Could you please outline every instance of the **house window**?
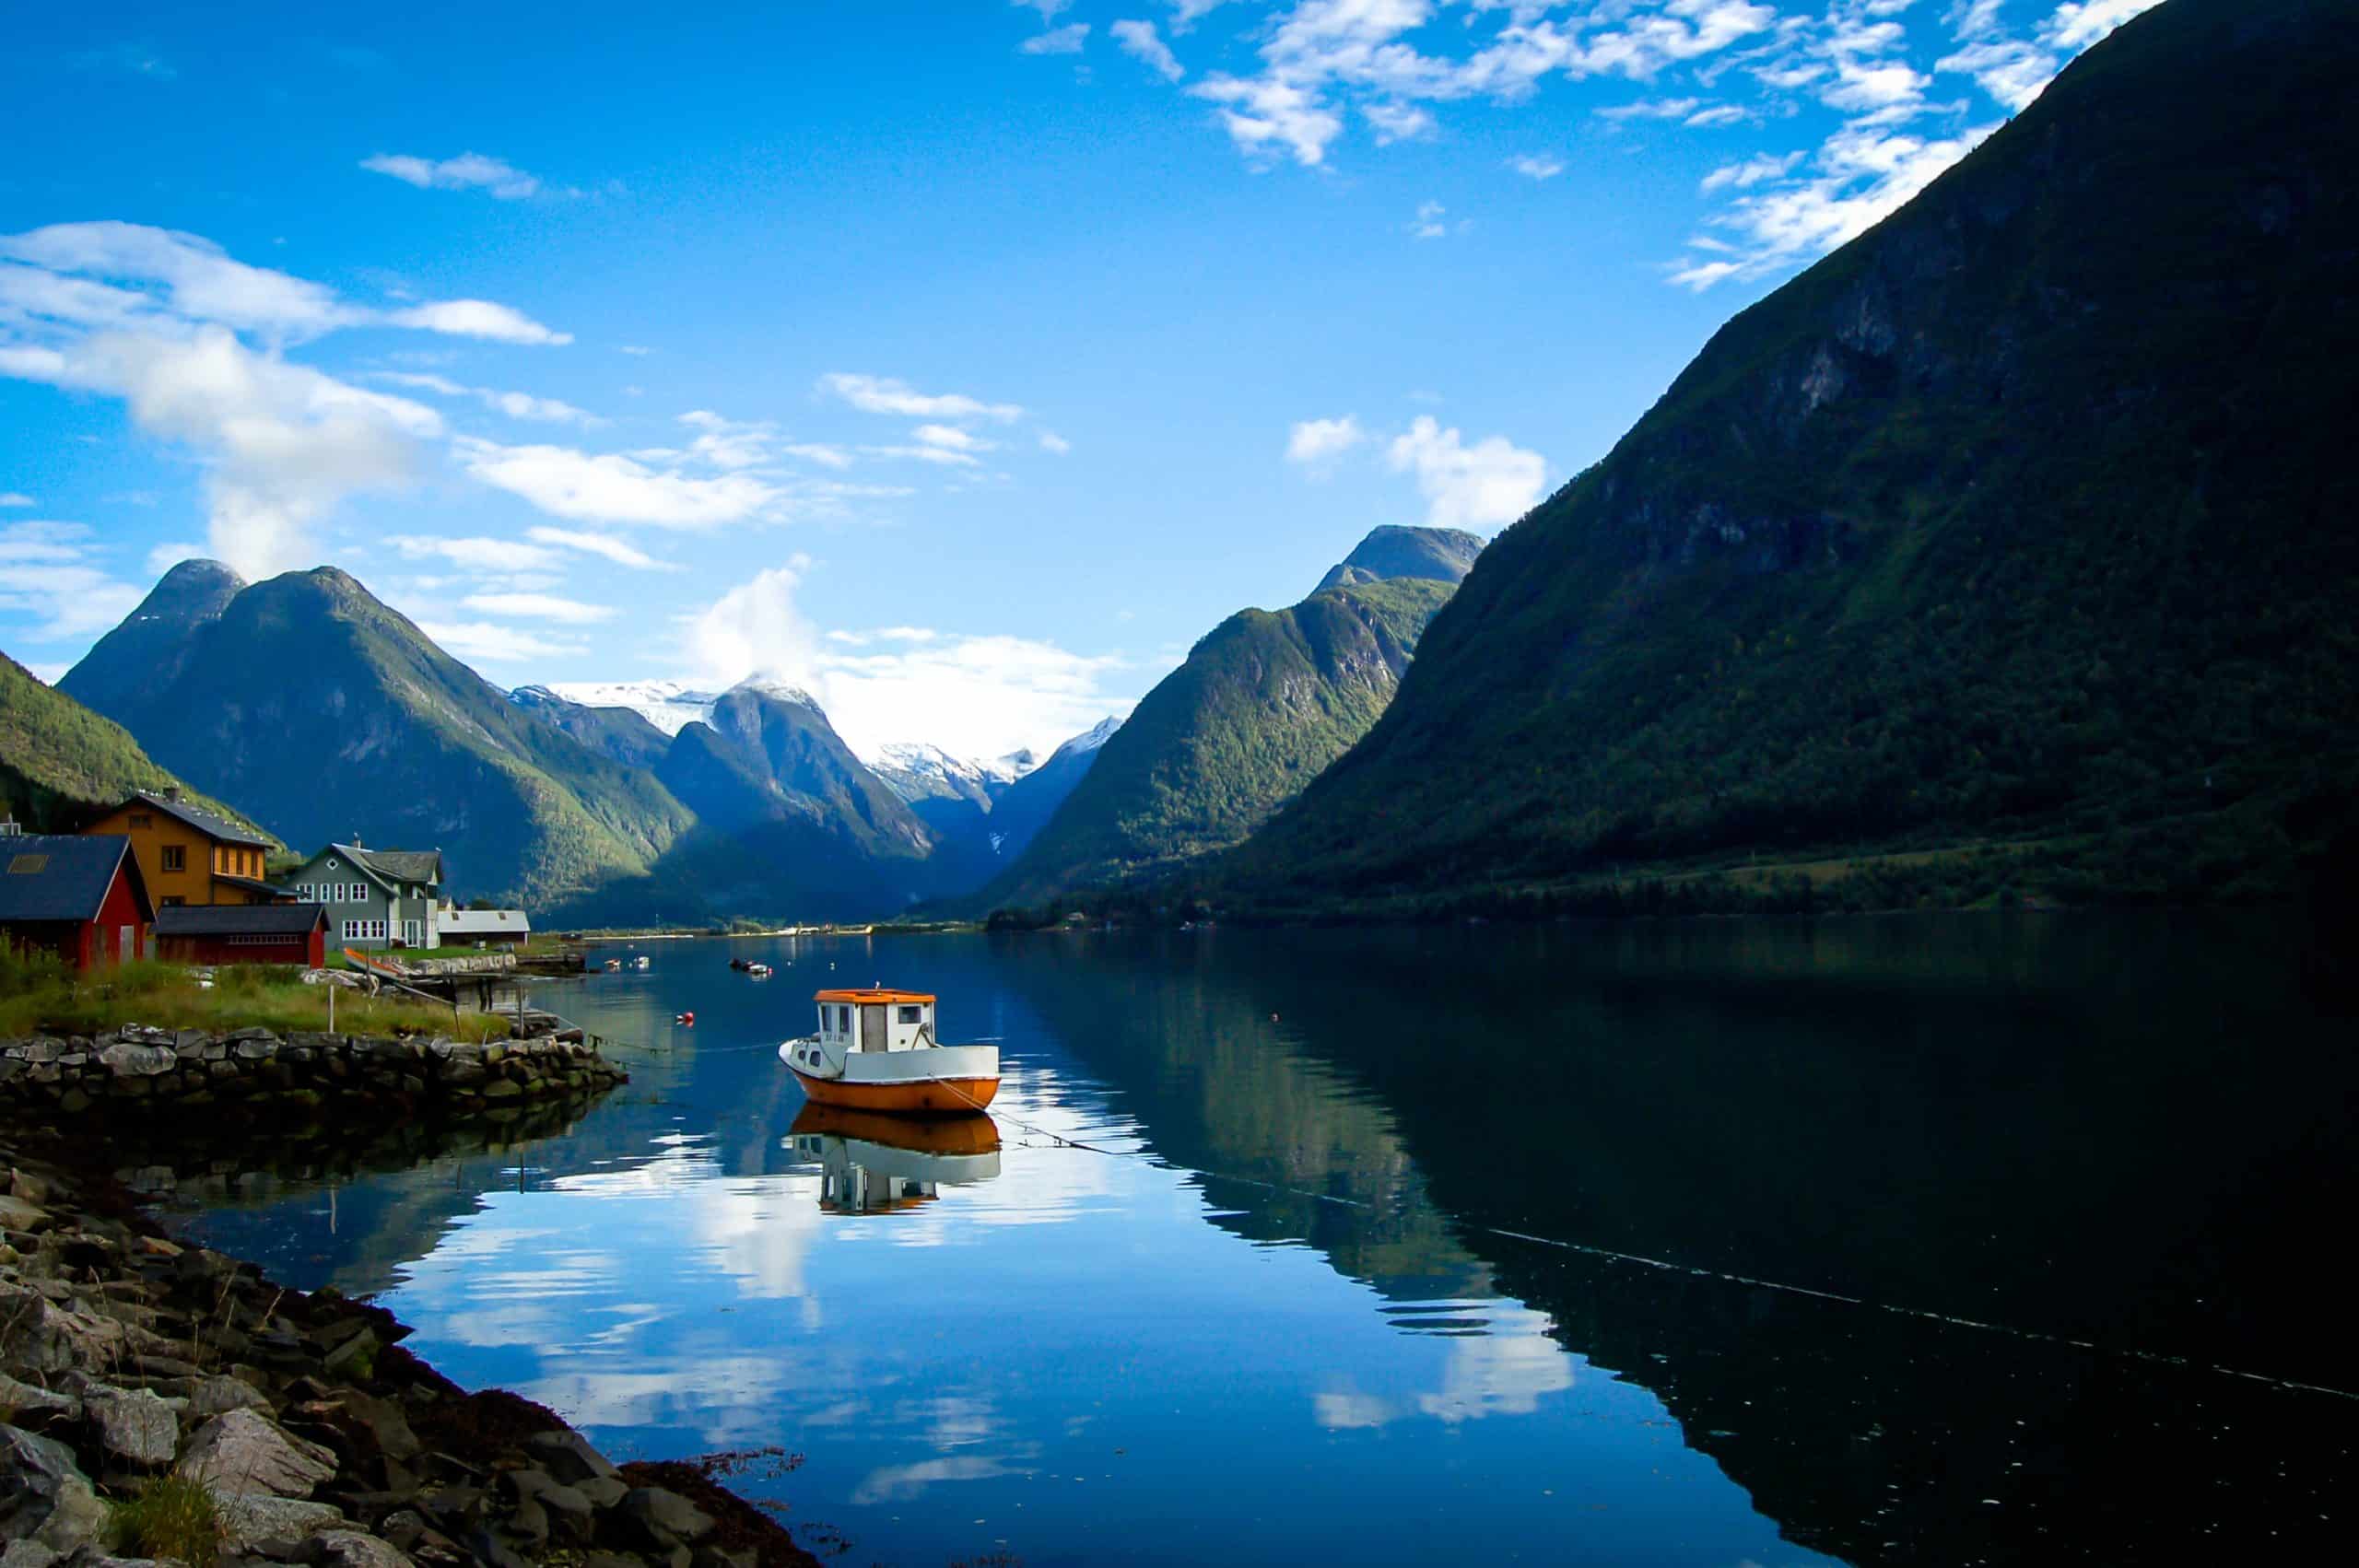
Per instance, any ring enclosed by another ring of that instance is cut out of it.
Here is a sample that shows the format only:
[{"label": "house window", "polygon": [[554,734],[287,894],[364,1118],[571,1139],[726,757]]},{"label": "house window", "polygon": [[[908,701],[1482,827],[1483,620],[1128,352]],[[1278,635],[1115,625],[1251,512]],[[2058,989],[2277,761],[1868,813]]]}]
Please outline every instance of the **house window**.
[{"label": "house window", "polygon": [[130,815],[129,824],[134,829],[152,827],[153,823],[152,814],[135,813]]},{"label": "house window", "polygon": [[181,872],[186,870],[185,849],[184,846],[168,845],[161,848],[161,869],[167,872]]}]

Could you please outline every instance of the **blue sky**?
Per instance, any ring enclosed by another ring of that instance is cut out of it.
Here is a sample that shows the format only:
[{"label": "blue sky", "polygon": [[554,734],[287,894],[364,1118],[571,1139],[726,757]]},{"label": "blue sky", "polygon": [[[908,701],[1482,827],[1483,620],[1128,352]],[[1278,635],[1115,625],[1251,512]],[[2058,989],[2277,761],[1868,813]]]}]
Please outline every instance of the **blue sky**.
[{"label": "blue sky", "polygon": [[252,577],[328,562],[346,568],[496,683],[734,679],[761,668],[811,685],[855,746],[922,739],[967,755],[1049,743],[1133,701],[1226,614],[1294,602],[1372,525],[1435,521],[1492,533],[1605,451],[1728,316],[1898,205],[2030,99],[2061,64],[2154,0],[980,0],[932,5],[302,7],[18,7],[0,56],[11,156],[0,167],[0,649],[53,677],[184,555],[215,555]]}]

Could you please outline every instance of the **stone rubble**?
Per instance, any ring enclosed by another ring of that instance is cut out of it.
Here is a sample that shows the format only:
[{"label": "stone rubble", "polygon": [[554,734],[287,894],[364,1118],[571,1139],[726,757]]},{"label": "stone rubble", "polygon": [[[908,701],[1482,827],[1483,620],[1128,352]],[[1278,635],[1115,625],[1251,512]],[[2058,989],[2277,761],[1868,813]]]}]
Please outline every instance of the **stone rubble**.
[{"label": "stone rubble", "polygon": [[466,1395],[399,1346],[408,1331],[387,1313],[324,1291],[308,1294],[276,1288],[249,1263],[167,1239],[112,1177],[45,1162],[0,1136],[0,1568],[144,1568],[140,1542],[123,1538],[116,1508],[167,1475],[202,1485],[217,1515],[221,1568],[816,1568],[778,1523],[686,1465],[614,1465],[548,1410],[499,1390]]}]

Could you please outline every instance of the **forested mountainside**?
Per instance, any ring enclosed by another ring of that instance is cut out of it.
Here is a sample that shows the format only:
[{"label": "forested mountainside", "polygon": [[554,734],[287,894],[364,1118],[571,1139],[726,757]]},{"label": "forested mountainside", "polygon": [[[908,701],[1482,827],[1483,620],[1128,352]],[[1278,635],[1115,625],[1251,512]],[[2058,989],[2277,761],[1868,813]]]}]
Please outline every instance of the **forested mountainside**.
[{"label": "forested mountainside", "polygon": [[980,901],[989,907],[1030,907],[1075,890],[1167,874],[1184,861],[1238,843],[1366,733],[1389,703],[1429,620],[1451,592],[1472,536],[1436,530],[1380,529],[1328,577],[1328,585],[1285,611],[1241,611],[1201,640],[1182,664],[1144,698],[1015,864],[986,888]]},{"label": "forested mountainside", "polygon": [[[1614,451],[1492,544],[1426,636],[1398,697],[1367,737],[1216,873],[1221,896],[1271,909],[1431,910],[1522,889],[1590,890],[1650,871],[1922,850],[1883,868],[1897,901],[1976,894],[1957,875],[2069,897],[2236,897],[2284,892],[2327,844],[2350,842],[2359,766],[2359,544],[2347,436],[2359,411],[2358,7],[2316,0],[2172,0],[2087,52],[2034,104],[1903,209],[1728,323]],[[1807,899],[1809,887],[1755,878],[1754,892]]]},{"label": "forested mountainside", "polygon": [[[330,568],[288,574],[245,588],[203,615],[171,615],[169,592],[216,576],[182,566],[66,679],[166,766],[200,789],[236,802],[288,842],[308,848],[361,832],[370,843],[443,849],[462,893],[558,907],[614,878],[643,874],[693,819],[651,775],[596,754],[513,704],[344,573]],[[159,672],[154,682],[122,682],[111,668],[128,631]]]},{"label": "forested mountainside", "polygon": [[[182,782],[149,758],[125,730],[37,679],[11,659],[0,654],[0,797],[6,810],[28,832],[77,832],[98,814],[140,790],[160,791]],[[233,820],[246,821],[240,813],[191,790],[190,802]]]}]

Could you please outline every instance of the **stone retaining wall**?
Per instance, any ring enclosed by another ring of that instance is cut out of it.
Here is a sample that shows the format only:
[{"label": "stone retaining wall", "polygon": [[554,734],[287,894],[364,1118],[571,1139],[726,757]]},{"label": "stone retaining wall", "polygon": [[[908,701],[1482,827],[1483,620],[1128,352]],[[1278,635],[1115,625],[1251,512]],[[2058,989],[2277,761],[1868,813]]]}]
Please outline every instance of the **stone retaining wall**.
[{"label": "stone retaining wall", "polygon": [[248,1028],[223,1035],[133,1026],[93,1038],[44,1036],[0,1042],[0,1116],[77,1116],[96,1110],[156,1113],[210,1106],[244,1115],[308,1111],[336,1105],[395,1104],[412,1109],[475,1113],[547,1095],[598,1090],[627,1081],[628,1075],[588,1045],[545,1038],[477,1044],[441,1037],[382,1038]]}]

